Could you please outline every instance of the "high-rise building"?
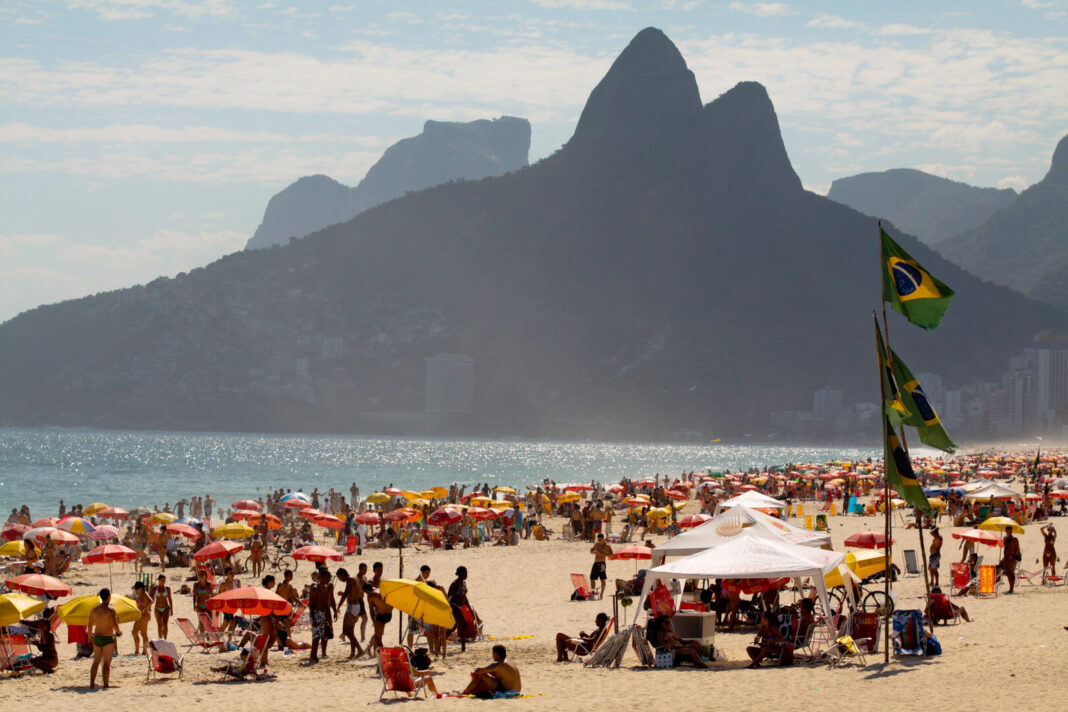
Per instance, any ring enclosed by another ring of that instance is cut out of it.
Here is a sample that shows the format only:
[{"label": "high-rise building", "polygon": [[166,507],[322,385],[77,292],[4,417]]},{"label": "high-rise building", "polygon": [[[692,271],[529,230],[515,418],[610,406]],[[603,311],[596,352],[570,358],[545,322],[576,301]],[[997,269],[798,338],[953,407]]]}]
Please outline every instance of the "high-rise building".
[{"label": "high-rise building", "polygon": [[444,353],[425,358],[426,370],[425,420],[427,431],[432,432],[460,424],[473,414],[474,402],[474,360],[465,355]]},{"label": "high-rise building", "polygon": [[1057,332],[1043,332],[1036,336],[1034,346],[1035,396],[1035,414],[1037,427],[1041,432],[1059,431],[1061,425],[1068,423],[1068,334]]}]

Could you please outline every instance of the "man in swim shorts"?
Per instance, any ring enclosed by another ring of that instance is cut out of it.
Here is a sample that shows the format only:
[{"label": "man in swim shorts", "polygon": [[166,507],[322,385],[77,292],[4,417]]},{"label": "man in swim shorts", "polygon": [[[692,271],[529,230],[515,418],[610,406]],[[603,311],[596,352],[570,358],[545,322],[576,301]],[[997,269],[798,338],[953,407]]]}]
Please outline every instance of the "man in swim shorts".
[{"label": "man in swim shorts", "polygon": [[340,568],[337,572],[338,579],[344,584],[344,588],[339,598],[334,611],[334,619],[336,620],[339,609],[344,608],[343,629],[340,637],[343,641],[347,637],[350,644],[350,653],[349,660],[355,659],[363,655],[363,651],[356,638],[354,630],[357,618],[361,615],[366,616],[364,609],[363,592],[360,588],[356,579],[350,576],[345,568]]},{"label": "man in swim shorts", "polygon": [[932,538],[929,560],[929,571],[930,583],[931,587],[939,585],[939,570],[941,558],[941,550],[943,543],[943,537],[937,526],[932,526],[930,531]]},{"label": "man in swim shorts", "polygon": [[595,554],[595,561],[591,567],[590,580],[591,586],[596,585],[595,582],[599,579],[601,582],[601,596],[603,597],[606,586],[607,579],[606,570],[606,561],[608,557],[613,555],[613,551],[610,545],[606,541],[603,533],[597,534],[596,542],[589,552]]},{"label": "man in swim shorts", "polygon": [[377,650],[383,646],[383,638],[385,627],[392,619],[393,608],[389,605],[371,583],[367,583],[362,586],[372,613],[374,633],[371,644],[368,649],[369,653],[373,649]]},{"label": "man in swim shorts", "polygon": [[330,573],[323,568],[319,573],[319,582],[310,589],[308,607],[312,631],[312,639],[310,661],[316,664],[319,660],[318,650],[321,644],[321,657],[326,658],[327,641],[334,637],[331,615],[337,607],[335,599],[335,595]]},{"label": "man in swim shorts", "polygon": [[101,602],[93,608],[90,614],[86,632],[93,644],[94,658],[91,668],[89,689],[95,689],[97,672],[102,668],[103,686],[106,690],[109,686],[111,661],[116,648],[117,637],[121,634],[116,609],[110,604],[111,594],[110,589],[104,588],[98,594]]},{"label": "man in swim shorts", "polygon": [[521,692],[522,686],[520,674],[517,668],[511,663],[507,662],[507,652],[504,645],[495,645],[492,649],[493,663],[485,667],[475,669],[471,674],[471,681],[462,694],[473,695],[482,699],[492,699],[499,693],[513,692],[517,693]]}]

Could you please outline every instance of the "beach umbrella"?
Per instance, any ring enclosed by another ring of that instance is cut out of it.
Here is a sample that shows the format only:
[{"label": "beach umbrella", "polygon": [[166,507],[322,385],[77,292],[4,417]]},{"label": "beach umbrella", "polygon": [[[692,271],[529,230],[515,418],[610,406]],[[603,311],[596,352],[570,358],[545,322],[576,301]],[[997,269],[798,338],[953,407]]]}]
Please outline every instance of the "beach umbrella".
[{"label": "beach umbrella", "polygon": [[448,629],[456,625],[450,604],[442,592],[424,583],[403,579],[392,579],[380,581],[380,593],[387,604],[427,625],[433,625]]},{"label": "beach umbrella", "polygon": [[711,520],[711,516],[704,514],[693,514],[679,520],[679,526],[683,528],[689,528],[699,526],[707,521]]},{"label": "beach umbrella", "polygon": [[1068,490],[1051,490],[1050,494],[1052,498],[1061,499],[1068,499]]},{"label": "beach umbrella", "polygon": [[329,514],[324,514],[313,519],[313,523],[322,527],[336,530],[340,530],[344,528],[345,522],[337,517]]},{"label": "beach umbrella", "polygon": [[420,493],[422,498],[430,500],[439,498],[441,496],[446,496],[444,495],[438,495],[436,491],[432,489],[428,489],[430,490],[425,490]]},{"label": "beach umbrella", "polygon": [[515,503],[505,500],[490,500],[488,507],[495,509],[509,509],[513,507]]},{"label": "beach umbrella", "polygon": [[78,544],[80,541],[77,535],[71,533],[58,528],[50,527],[45,531],[41,531],[35,536],[35,540],[43,543],[47,539],[59,544]]},{"label": "beach umbrella", "polygon": [[516,495],[517,491],[514,488],[506,486],[499,486],[494,488],[494,492],[501,493]]},{"label": "beach umbrella", "polygon": [[45,602],[20,593],[6,593],[0,595],[0,627],[18,624],[22,620],[43,610],[46,606]]},{"label": "beach umbrella", "polygon": [[565,492],[586,492],[593,491],[595,488],[587,484],[579,483],[574,484],[569,484],[564,487]]},{"label": "beach umbrella", "polygon": [[402,494],[402,490],[392,487],[390,487],[383,490],[384,493],[391,496],[397,496]]},{"label": "beach umbrella", "polygon": [[307,494],[301,491],[296,492],[292,492],[282,496],[282,497],[278,500],[284,504],[290,501],[297,500],[301,500],[311,503],[311,497]]},{"label": "beach umbrella", "polygon": [[98,515],[105,518],[116,519],[121,519],[126,518],[129,514],[127,510],[117,507],[107,507],[97,512]]},{"label": "beach umbrella", "polygon": [[147,517],[155,514],[154,510],[143,506],[133,508],[128,513],[129,518],[138,518]]},{"label": "beach umbrella", "polygon": [[[474,495],[467,498],[468,502],[477,506],[487,506],[495,500],[487,496],[483,495]],[[579,494],[574,496],[579,497]]]},{"label": "beach umbrella", "polygon": [[[844,543],[847,547],[871,549],[879,549],[886,548],[886,538],[884,533],[868,531],[864,531],[852,535],[847,538]],[[893,543],[893,538],[890,542]]]},{"label": "beach umbrella", "polygon": [[57,526],[59,519],[50,517],[44,517],[46,518],[41,518],[33,522],[32,527],[35,528],[46,527],[50,527],[54,528]]},{"label": "beach umbrella", "polygon": [[155,524],[169,524],[174,522],[177,520],[177,516],[169,512],[160,512],[152,514],[149,521]]},{"label": "beach umbrella", "polygon": [[197,518],[187,516],[178,519],[173,523],[185,524],[191,526],[196,526],[202,524],[202,520]]},{"label": "beach umbrella", "polygon": [[252,510],[259,511],[263,508],[257,501],[249,499],[242,499],[232,504],[232,508],[239,510]]},{"label": "beach umbrella", "polygon": [[82,510],[83,514],[89,516],[94,516],[103,510],[109,508],[107,504],[100,502],[94,502],[87,506]]},{"label": "beach umbrella", "polygon": [[200,530],[186,524],[172,523],[167,525],[166,526],[166,531],[171,534],[179,535],[194,540],[200,538]]},{"label": "beach umbrella", "polygon": [[327,547],[318,545],[311,545],[298,548],[292,552],[293,558],[297,560],[304,560],[316,562],[335,561],[343,561],[345,556],[341,553]]},{"label": "beach umbrella", "polygon": [[607,488],[607,492],[614,494],[619,494],[623,492],[625,488],[621,485],[617,484],[611,486]]},{"label": "beach umbrella", "polygon": [[249,510],[239,509],[231,513],[232,518],[236,520],[248,520],[252,518],[261,516],[259,512],[255,510]]},{"label": "beach umbrella", "polygon": [[452,507],[443,507],[433,512],[427,519],[428,524],[435,526],[444,526],[457,523],[463,519],[463,512],[456,508]]},{"label": "beach umbrella", "polygon": [[441,486],[434,486],[427,491],[433,492],[435,497],[441,498],[449,496],[449,492],[448,488]]},{"label": "beach umbrella", "polygon": [[1011,531],[1015,533],[1024,533],[1024,527],[1020,525],[1015,521],[1007,517],[1001,516],[999,517],[993,517],[986,520],[978,525],[978,529],[989,531]]},{"label": "beach umbrella", "polygon": [[952,535],[953,538],[971,541],[991,546],[1003,546],[1003,538],[992,531],[988,531],[979,529],[969,529],[961,532],[954,532]]},{"label": "beach umbrella", "polygon": [[60,520],[57,524],[57,528],[76,534],[88,534],[94,530],[95,526],[90,522],[82,517],[70,516]]},{"label": "beach umbrella", "polygon": [[193,554],[193,558],[198,561],[204,561],[214,559],[220,559],[243,550],[243,545],[230,541],[216,541],[201,548]]},{"label": "beach umbrella", "polygon": [[137,557],[137,553],[133,550],[121,545],[109,544],[96,547],[81,558],[82,562],[89,564],[107,563],[109,570],[109,581],[112,589],[114,587],[112,573],[112,563],[134,561]]},{"label": "beach umbrella", "polygon": [[[57,613],[62,621],[69,626],[83,626],[88,625],[90,615],[93,609],[102,602],[97,594],[78,596],[58,607]],[[109,602],[116,611],[120,623],[127,623],[136,621],[141,617],[142,613],[133,599],[122,595],[112,594]]]},{"label": "beach umbrella", "polygon": [[360,524],[371,525],[376,525],[380,523],[381,519],[380,515],[377,512],[369,511],[368,512],[364,512],[355,516],[354,521]]},{"label": "beach umbrella", "polygon": [[469,507],[467,511],[467,515],[476,520],[483,521],[493,519],[499,516],[499,514],[496,510],[479,507]]},{"label": "beach umbrella", "polygon": [[368,496],[364,501],[371,504],[377,504],[386,502],[390,500],[391,496],[387,494],[380,492],[375,492]]},{"label": "beach umbrella", "polygon": [[631,545],[615,550],[611,558],[614,560],[650,560],[652,557],[652,549],[641,545]]},{"label": "beach umbrella", "polygon": [[119,537],[119,531],[116,527],[109,525],[97,525],[92,531],[86,534],[87,538],[99,541],[105,541]]},{"label": "beach umbrella", "polygon": [[422,514],[416,510],[408,508],[401,508],[388,513],[382,517],[385,521],[401,523],[413,523],[422,519]]},{"label": "beach umbrella", "polygon": [[1044,498],[1036,493],[1031,492],[1024,495],[1024,499],[1028,501],[1040,501]]},{"label": "beach umbrella", "polygon": [[29,526],[22,524],[7,524],[0,533],[0,539],[7,541],[21,540],[23,535],[26,532],[30,530]]},{"label": "beach umbrella", "polygon": [[282,528],[283,524],[280,518],[272,514],[257,514],[248,518],[248,522],[253,526],[258,526],[263,519],[266,518],[267,526],[268,530],[276,530]]},{"label": "beach umbrella", "polygon": [[241,612],[251,616],[276,615],[289,615],[292,611],[292,605],[277,594],[267,589],[261,587],[251,586],[231,590],[207,599],[207,608],[212,611],[220,611],[231,614]]},{"label": "beach umbrella", "polygon": [[729,593],[738,593],[749,595],[756,593],[763,593],[773,589],[778,589],[788,584],[790,580],[787,576],[783,578],[771,579],[752,578],[744,579],[729,579],[723,581],[723,587]]},{"label": "beach umbrella", "polygon": [[55,598],[67,596],[72,593],[72,589],[69,585],[54,577],[41,574],[24,574],[5,581],[5,585],[10,589],[20,591],[27,594],[39,596],[47,594]]},{"label": "beach umbrella", "polygon": [[320,516],[324,516],[323,512],[317,509],[309,507],[305,507],[298,512],[297,516],[308,519],[313,519]]},{"label": "beach umbrella", "polygon": [[212,536],[219,539],[242,539],[250,537],[256,532],[253,528],[245,524],[238,522],[225,524],[212,531]]},{"label": "beach umbrella", "polygon": [[561,495],[557,499],[557,503],[567,503],[580,501],[582,497],[578,492],[567,492]]},{"label": "beach umbrella", "polygon": [[16,540],[8,541],[0,547],[0,557],[21,557],[25,555],[26,551],[25,545],[23,539],[18,539]]},{"label": "beach umbrella", "polygon": [[677,500],[685,500],[689,498],[685,493],[679,492],[675,490],[665,490],[665,494],[670,498]]},{"label": "beach umbrella", "polygon": [[404,499],[409,501],[416,500],[422,498],[421,493],[405,490],[400,493],[400,496],[404,497]]}]

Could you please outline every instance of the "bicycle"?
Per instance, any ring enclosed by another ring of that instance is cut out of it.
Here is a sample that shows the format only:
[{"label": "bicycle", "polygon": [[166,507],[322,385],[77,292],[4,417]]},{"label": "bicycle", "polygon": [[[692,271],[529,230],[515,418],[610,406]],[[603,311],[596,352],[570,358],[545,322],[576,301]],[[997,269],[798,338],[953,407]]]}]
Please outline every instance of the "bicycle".
[{"label": "bicycle", "polygon": [[[278,571],[291,570],[295,572],[298,566],[297,560],[279,547],[274,550],[273,557],[270,552],[265,550],[262,559],[263,570]],[[252,567],[251,554],[242,561],[245,571],[251,571]]]}]

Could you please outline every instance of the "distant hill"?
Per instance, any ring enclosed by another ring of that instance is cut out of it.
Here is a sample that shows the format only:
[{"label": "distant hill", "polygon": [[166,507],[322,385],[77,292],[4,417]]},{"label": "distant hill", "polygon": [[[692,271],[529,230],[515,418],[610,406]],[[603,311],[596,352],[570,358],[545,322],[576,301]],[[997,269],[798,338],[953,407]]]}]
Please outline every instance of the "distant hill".
[{"label": "distant hill", "polygon": [[948,238],[981,225],[996,211],[1010,204],[1018,195],[1011,189],[982,188],[928,174],[918,170],[902,168],[861,174],[834,180],[827,197],[868,215],[889,221],[902,231],[916,236],[929,245],[936,245]]},{"label": "distant hill", "polygon": [[262,248],[285,243],[292,237],[301,237],[333,224],[345,221],[371,207],[406,194],[452,180],[475,180],[503,174],[527,166],[531,132],[528,120],[506,116],[491,120],[479,120],[467,123],[427,121],[420,135],[399,141],[390,147],[355,188],[350,188],[324,175],[302,177],[270,199],[260,225],[245,249]]},{"label": "distant hill", "polygon": [[997,284],[1006,285],[1035,298],[1068,310],[1068,188],[1068,135],[1059,141],[1054,153],[1049,171],[1043,179],[1023,192],[1011,204],[995,213],[982,225],[943,242],[937,247],[943,254],[976,274]]},{"label": "distant hill", "polygon": [[[474,413],[465,433],[651,439],[683,428],[726,436],[766,432],[769,411],[808,406],[812,390],[832,383],[849,400],[876,401],[870,311],[879,305],[876,220],[802,188],[786,152],[772,103],[762,85],[742,81],[705,106],[683,57],[663,33],[650,27],[636,35],[591,94],[570,141],[552,156],[521,170],[481,181],[448,183],[400,198],[277,249],[238,252],[187,275],[29,311],[0,326],[0,423],[293,431],[412,432],[424,405],[425,358],[441,353],[468,355],[474,364]],[[926,333],[891,315],[894,347],[915,370],[942,373],[947,386],[1000,375],[1008,358],[1042,329],[1068,329],[1065,314],[969,275],[908,235],[893,231],[903,246],[958,293],[941,327]]]}]

